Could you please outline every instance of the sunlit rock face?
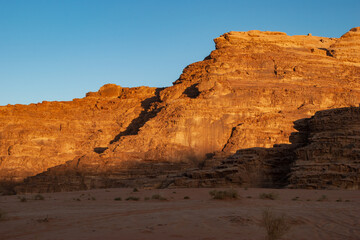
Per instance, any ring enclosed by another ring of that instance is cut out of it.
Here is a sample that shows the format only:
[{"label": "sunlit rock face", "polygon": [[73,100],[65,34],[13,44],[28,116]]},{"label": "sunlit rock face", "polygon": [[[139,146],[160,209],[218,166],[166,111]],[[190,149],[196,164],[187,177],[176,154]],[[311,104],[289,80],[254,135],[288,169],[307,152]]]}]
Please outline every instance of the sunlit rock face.
[{"label": "sunlit rock face", "polygon": [[124,88],[114,85],[106,85],[95,93],[89,93],[88,97],[67,102],[43,102],[38,104],[6,106],[0,107],[0,179],[18,180],[44,171],[48,168],[61,164],[90,152],[103,152],[118,133],[126,128],[144,109],[143,101],[155,96],[156,88]]},{"label": "sunlit rock face", "polygon": [[[255,31],[243,32],[229,32],[215,39],[216,49],[202,61],[187,66],[172,87],[162,89],[148,88],[124,88],[114,85],[105,85],[97,93],[88,93],[86,98],[75,100],[71,102],[54,102],[25,106],[8,106],[0,108],[1,130],[0,128],[1,154],[0,176],[19,179],[39,173],[50,167],[56,166],[73,159],[66,166],[72,166],[79,174],[96,170],[105,173],[128,168],[131,162],[171,163],[179,168],[194,167],[215,152],[221,152],[226,155],[234,154],[237,150],[254,147],[271,147],[275,144],[288,143],[290,134],[294,131],[293,121],[313,115],[316,111],[334,108],[356,106],[360,101],[360,61],[357,55],[359,43],[357,27],[338,39],[312,36],[289,36],[284,33]],[[58,174],[66,170],[65,166],[57,168]]]},{"label": "sunlit rock face", "polygon": [[[187,66],[174,85],[159,92],[159,102],[154,104],[150,112],[151,116],[135,135],[121,137],[118,142],[112,144],[102,157],[124,155],[147,160],[184,161],[188,159],[203,160],[207,154],[219,151],[233,153],[240,148],[259,147],[271,147],[275,144],[288,143],[289,135],[294,131],[292,122],[298,119],[311,116],[319,110],[357,105],[360,99],[359,85],[360,71],[360,62],[355,63],[331,56],[330,47],[344,40],[309,36],[288,36],[284,33],[251,31],[249,32],[229,32],[215,39],[216,49],[202,61]],[[354,44],[345,46],[351,48]]]}]

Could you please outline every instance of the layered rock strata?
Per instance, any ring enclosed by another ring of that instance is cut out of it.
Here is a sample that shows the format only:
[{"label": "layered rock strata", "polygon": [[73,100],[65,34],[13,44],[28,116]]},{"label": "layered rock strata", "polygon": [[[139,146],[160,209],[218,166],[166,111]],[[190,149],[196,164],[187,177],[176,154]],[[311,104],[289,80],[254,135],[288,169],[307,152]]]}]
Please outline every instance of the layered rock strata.
[{"label": "layered rock strata", "polygon": [[360,189],[360,107],[352,107],[319,111],[312,117],[295,121],[294,128],[299,131],[292,134],[290,138],[291,144],[276,145],[272,148],[254,148],[238,150],[236,154],[228,157],[217,164],[184,173],[173,179],[173,185],[179,187],[205,187],[228,186],[234,185],[250,187],[281,187],[315,189]]},{"label": "layered rock strata", "polygon": [[114,85],[105,85],[96,93],[89,93],[88,97],[67,102],[45,102],[37,104],[6,106],[0,107],[0,180],[20,180],[28,176],[32,176],[47,170],[48,168],[62,164],[76,157],[92,152],[102,153],[118,133],[126,130],[135,118],[140,118],[152,102],[157,100],[157,89],[145,87],[135,88],[124,88]]},{"label": "layered rock strata", "polygon": [[360,189],[360,108],[356,107],[334,109],[317,112],[313,117],[295,121],[294,127],[300,132],[294,132],[290,138],[291,144],[276,145],[272,148],[252,148],[239,150],[234,154],[227,157],[225,153],[220,152],[210,157],[200,164],[196,165],[183,162],[127,162],[107,164],[102,163],[100,169],[84,163],[71,161],[64,165],[49,169],[48,171],[25,180],[25,183],[16,189],[20,192],[31,192],[38,191],[42,192],[57,191],[83,190],[92,188],[125,187],[160,188],[195,187],[223,187],[230,186],[283,188],[281,187],[315,189]]},{"label": "layered rock strata", "polygon": [[298,188],[312,188],[321,189],[325,188],[360,189],[360,108],[343,108],[323,111],[318,112],[311,118],[300,120],[296,122],[295,127],[300,132],[296,136],[296,141],[306,146],[295,149],[296,156],[296,160],[291,170],[291,175],[289,181],[289,187]]},{"label": "layered rock strata", "polygon": [[[358,47],[358,31],[356,27],[339,39],[310,36],[289,36],[284,33],[255,31],[243,32],[229,32],[215,39],[216,49],[202,61],[192,64],[185,68],[179,79],[170,87],[162,89],[148,88],[125,89],[114,85],[106,86],[97,93],[89,93],[86,98],[64,103],[56,102],[25,106],[7,106],[0,109],[0,122],[4,123],[0,129],[1,155],[0,178],[11,177],[19,179],[41,172],[52,166],[58,166],[56,176],[66,175],[68,166],[75,166],[72,171],[81,176],[100,171],[105,175],[112,173],[114,169],[129,169],[134,164],[152,163],[169,165],[171,169],[195,168],[216,151],[228,156],[234,154],[237,150],[254,147],[270,147],[276,144],[289,143],[288,139],[293,129],[292,122],[298,119],[309,117],[319,110],[342,107],[355,106],[360,102],[360,62],[356,55],[348,55]],[[58,131],[69,124],[67,132]],[[260,153],[259,162],[264,157]],[[59,165],[69,160],[73,160],[63,165]],[[166,166],[163,174],[167,174]]]}]

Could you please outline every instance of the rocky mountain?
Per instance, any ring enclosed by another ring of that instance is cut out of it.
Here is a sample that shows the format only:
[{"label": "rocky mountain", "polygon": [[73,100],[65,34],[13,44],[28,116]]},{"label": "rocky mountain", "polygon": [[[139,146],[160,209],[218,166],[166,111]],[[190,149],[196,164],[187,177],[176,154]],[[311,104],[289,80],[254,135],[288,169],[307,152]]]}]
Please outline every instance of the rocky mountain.
[{"label": "rocky mountain", "polygon": [[[63,190],[110,186],[126,186],[130,180],[136,178],[137,184],[151,184],[150,178],[164,187],[172,183],[158,180],[194,168],[214,167],[223,160],[240,152],[253,155],[251,147],[269,148],[276,144],[287,144],[293,131],[293,122],[299,119],[308,118],[320,110],[358,106],[360,98],[360,27],[352,29],[339,39],[311,36],[289,36],[284,33],[255,31],[243,32],[229,32],[215,39],[216,49],[202,61],[189,65],[171,87],[160,89],[143,87],[137,88],[124,88],[114,85],[106,85],[95,93],[88,93],[86,97],[69,102],[46,102],[26,106],[20,105],[0,107],[0,178],[18,180],[44,172],[26,181],[30,184],[33,180],[57,182],[58,190]],[[281,162],[274,161],[274,171],[289,172],[289,163],[284,167]],[[258,155],[259,161],[269,154],[277,159],[278,152],[264,149]],[[291,181],[294,185],[305,186],[299,174],[294,174]],[[285,185],[280,172],[277,182],[281,185]],[[250,185],[258,178],[249,176]],[[305,169],[298,161],[298,168]]]}]

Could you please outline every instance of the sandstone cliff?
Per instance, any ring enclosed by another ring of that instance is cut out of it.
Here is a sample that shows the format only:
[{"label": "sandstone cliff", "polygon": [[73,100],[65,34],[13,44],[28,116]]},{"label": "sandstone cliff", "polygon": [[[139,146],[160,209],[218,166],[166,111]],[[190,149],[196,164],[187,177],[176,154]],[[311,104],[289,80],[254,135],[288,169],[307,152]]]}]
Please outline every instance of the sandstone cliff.
[{"label": "sandstone cliff", "polygon": [[189,168],[189,164],[172,162],[157,162],[131,161],[118,163],[95,163],[96,168],[87,161],[70,161],[66,164],[51,168],[47,171],[36,176],[26,179],[24,183],[16,188],[18,192],[44,192],[82,190],[94,188],[125,187],[159,188],[184,187],[216,187],[233,186],[256,187],[280,187],[318,189],[360,189],[360,107],[351,107],[319,111],[312,117],[295,121],[295,128],[300,132],[294,132],[290,137],[291,144],[276,145],[272,148],[252,148],[238,150],[235,154],[228,156],[223,152],[219,152],[205,160],[202,164]]},{"label": "sandstone cliff", "polygon": [[[237,150],[254,147],[271,147],[275,144],[288,143],[290,134],[294,131],[292,122],[298,119],[309,117],[319,110],[342,107],[355,106],[360,102],[360,58],[356,51],[359,47],[359,28],[354,28],[339,39],[310,36],[289,36],[284,33],[255,31],[243,32],[229,32],[215,39],[216,49],[202,61],[189,65],[171,87],[163,89],[145,88],[125,89],[115,85],[106,86],[97,93],[89,93],[86,98],[64,103],[56,102],[25,106],[8,106],[0,108],[1,124],[0,134],[1,148],[0,176],[21,179],[26,176],[34,175],[50,167],[59,165],[69,160],[74,160],[56,168],[57,176],[63,176],[70,165],[84,185],[85,173],[94,171],[108,177],[117,170],[130,169],[136,162],[147,166],[166,165],[164,173],[197,166],[215,152],[221,152],[224,157],[234,154]],[[124,179],[128,177],[121,174],[115,179]],[[96,183],[92,180],[92,185],[96,187]]]},{"label": "sandstone cliff", "polygon": [[294,137],[294,141],[303,146],[295,150],[296,155],[294,164],[292,167],[289,181],[290,187],[297,188],[331,188],[360,189],[360,108],[349,108],[335,109],[318,112],[311,118],[300,120],[295,123],[295,128],[300,131]]},{"label": "sandstone cliff", "polygon": [[96,93],[89,93],[87,98],[77,99],[70,102],[45,102],[37,104],[6,106],[0,107],[0,178],[7,180],[20,180],[27,176],[31,176],[44,171],[48,168],[65,163],[77,156],[81,156],[92,151],[100,153],[104,151],[120,130],[125,130],[133,120],[141,115],[152,101],[156,101],[156,88],[124,88],[114,85],[105,85]]}]

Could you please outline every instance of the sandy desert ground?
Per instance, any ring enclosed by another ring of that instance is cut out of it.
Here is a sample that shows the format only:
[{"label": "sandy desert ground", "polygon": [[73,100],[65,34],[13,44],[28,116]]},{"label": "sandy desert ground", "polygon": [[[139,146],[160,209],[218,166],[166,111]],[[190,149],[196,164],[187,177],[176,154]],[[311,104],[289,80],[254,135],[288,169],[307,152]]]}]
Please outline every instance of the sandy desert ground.
[{"label": "sandy desert ground", "polygon": [[[268,209],[277,215],[285,214],[291,227],[282,239],[360,239],[360,191],[326,190],[259,189],[250,189],[238,188],[237,190],[241,198],[237,200],[212,200],[209,194],[210,189],[173,189],[149,190],[139,189],[138,193],[130,189],[104,189],[78,192],[56,193],[42,194],[44,200],[34,200],[36,194],[32,194],[0,197],[0,208],[4,214],[0,223],[0,239],[113,239],[197,239],[201,240],[230,239],[265,239],[266,233],[265,229],[262,225],[262,215],[264,210]],[[275,200],[261,199],[259,194],[271,192],[277,193],[279,197]],[[168,200],[155,200],[150,198],[155,194],[159,194]],[[139,198],[139,201],[125,200],[129,197]],[[121,201],[113,199],[121,197]]]}]

